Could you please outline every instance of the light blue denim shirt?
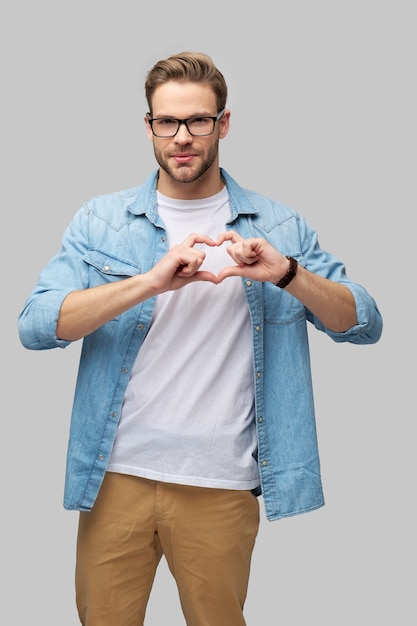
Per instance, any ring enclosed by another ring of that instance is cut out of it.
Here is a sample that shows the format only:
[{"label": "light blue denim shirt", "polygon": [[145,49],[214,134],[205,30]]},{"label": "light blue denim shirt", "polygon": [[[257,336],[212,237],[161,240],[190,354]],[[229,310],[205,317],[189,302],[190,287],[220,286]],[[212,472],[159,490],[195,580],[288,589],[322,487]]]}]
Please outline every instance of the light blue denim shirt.
[{"label": "light blue denim shirt", "polygon": [[[382,332],[382,319],[374,300],[365,289],[347,278],[344,266],[339,260],[319,247],[316,233],[302,217],[288,207],[239,186],[225,171],[221,170],[228,191],[232,214],[227,227],[236,230],[242,237],[263,237],[284,255],[290,255],[310,271],[348,286],[356,301],[358,324],[344,333],[335,333],[324,327],[318,319],[295,298],[272,284],[243,279],[252,324],[258,459],[261,483],[257,495],[262,492],[267,519],[274,520],[312,510],[324,505],[316,431],[307,329],[307,320],[335,341],[365,344],[377,342]],[[56,326],[61,304],[69,293],[149,271],[167,251],[167,239],[163,224],[157,212],[156,191],[157,171],[142,186],[92,199],[79,210],[64,234],[61,249],[43,270],[19,317],[19,331],[22,344],[29,349],[41,350],[67,346],[69,342],[56,338]],[[64,503],[66,509],[91,510],[104,476],[114,440],[126,388],[134,362],[151,323],[155,298],[151,298],[130,309],[84,338],[74,399],[68,448]]]}]

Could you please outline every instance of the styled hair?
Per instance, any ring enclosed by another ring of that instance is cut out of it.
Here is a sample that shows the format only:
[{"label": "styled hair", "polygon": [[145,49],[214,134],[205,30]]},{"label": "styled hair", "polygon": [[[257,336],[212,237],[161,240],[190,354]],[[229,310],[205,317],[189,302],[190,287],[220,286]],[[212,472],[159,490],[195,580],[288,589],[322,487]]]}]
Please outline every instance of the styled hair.
[{"label": "styled hair", "polygon": [[152,97],[157,87],[169,81],[188,82],[203,82],[209,85],[213,90],[216,96],[218,112],[225,108],[227,97],[227,87],[225,79],[221,72],[217,69],[212,60],[207,54],[196,52],[183,52],[178,54],[172,55],[165,59],[158,61],[148,73],[146,78],[145,87],[145,94],[149,109],[152,115]]}]

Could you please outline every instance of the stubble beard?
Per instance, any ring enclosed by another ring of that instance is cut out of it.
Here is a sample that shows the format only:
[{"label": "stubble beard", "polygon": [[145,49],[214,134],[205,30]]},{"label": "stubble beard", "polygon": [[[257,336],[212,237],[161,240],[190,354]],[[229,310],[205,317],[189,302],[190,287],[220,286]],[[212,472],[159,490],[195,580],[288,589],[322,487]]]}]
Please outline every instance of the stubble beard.
[{"label": "stubble beard", "polygon": [[195,170],[192,165],[185,164],[175,167],[170,167],[168,160],[164,158],[162,151],[158,150],[154,143],[154,152],[155,158],[158,164],[174,182],[187,184],[195,182],[204,176],[215,162],[218,152],[219,141],[217,140],[209,149],[205,157],[197,168]]}]

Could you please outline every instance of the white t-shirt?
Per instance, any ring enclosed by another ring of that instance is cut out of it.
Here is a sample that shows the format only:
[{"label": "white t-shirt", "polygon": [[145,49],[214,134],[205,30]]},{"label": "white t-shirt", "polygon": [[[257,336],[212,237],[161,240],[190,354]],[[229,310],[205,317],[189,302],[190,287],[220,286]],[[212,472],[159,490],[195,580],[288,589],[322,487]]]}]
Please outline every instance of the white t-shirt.
[{"label": "white t-shirt", "polygon": [[[256,432],[254,417],[254,392],[251,321],[240,277],[230,277],[218,285],[207,282],[194,282],[181,289],[158,295],[151,326],[136,360],[127,389],[108,470],[172,483],[231,489],[253,489],[259,485]],[[227,191],[225,187],[221,192],[207,199],[189,201],[175,200],[158,193],[158,210],[166,228],[170,246],[183,241],[193,232],[207,235],[216,240],[231,215]],[[214,248],[199,244],[207,255],[202,267],[217,274],[223,266],[235,264],[225,250],[230,243],[226,242],[223,246]]]}]

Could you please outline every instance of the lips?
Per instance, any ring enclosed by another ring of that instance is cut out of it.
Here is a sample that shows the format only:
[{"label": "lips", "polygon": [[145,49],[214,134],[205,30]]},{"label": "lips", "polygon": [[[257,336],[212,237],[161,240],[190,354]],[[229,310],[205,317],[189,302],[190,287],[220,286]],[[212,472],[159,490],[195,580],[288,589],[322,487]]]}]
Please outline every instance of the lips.
[{"label": "lips", "polygon": [[185,164],[190,162],[195,156],[194,154],[184,153],[179,153],[181,154],[176,154],[172,155],[172,157],[177,163],[181,164]]}]

